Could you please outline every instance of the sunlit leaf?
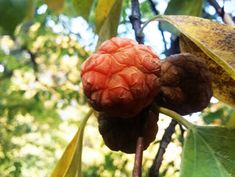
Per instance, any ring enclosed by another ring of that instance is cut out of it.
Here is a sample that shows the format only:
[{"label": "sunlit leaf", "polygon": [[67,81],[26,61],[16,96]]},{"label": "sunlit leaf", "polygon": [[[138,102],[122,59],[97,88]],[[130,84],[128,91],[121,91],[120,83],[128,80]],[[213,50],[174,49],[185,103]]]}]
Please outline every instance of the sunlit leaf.
[{"label": "sunlit leaf", "polygon": [[[189,42],[182,47],[182,51],[186,51],[203,56],[205,58],[210,70],[212,74],[213,85],[214,95],[219,99],[231,105],[235,106],[235,43],[235,29],[229,25],[225,25],[208,20],[196,17],[186,16],[158,16],[153,20],[161,20],[166,21],[170,23],[175,26],[178,30],[186,36],[184,43]],[[192,43],[196,44],[192,48]],[[195,50],[197,46],[199,49]]]},{"label": "sunlit leaf", "polygon": [[101,28],[104,23],[106,18],[108,17],[110,13],[112,8],[117,1],[118,0],[98,0],[98,1],[95,14],[95,22],[96,32],[99,32]]},{"label": "sunlit leaf", "polygon": [[51,176],[52,177],[81,177],[81,163],[82,149],[83,135],[85,126],[88,119],[92,113],[92,110],[90,110],[86,115],[83,120],[76,134],[70,143],[67,147],[58,163],[57,164]]},{"label": "sunlit leaf", "polygon": [[[166,15],[184,15],[197,16],[201,16],[202,10],[203,1],[201,0],[171,0],[168,4],[168,5],[164,13]],[[166,23],[162,23],[161,26],[163,30],[166,30],[173,33],[177,33],[177,30],[173,27],[170,25]]]},{"label": "sunlit leaf", "polygon": [[116,35],[119,22],[120,15],[122,6],[122,0],[99,0],[98,3],[96,10],[96,31],[98,32],[99,36],[99,40],[97,45],[98,47],[100,43]]},{"label": "sunlit leaf", "polygon": [[212,127],[194,126],[193,128],[188,130],[183,150],[183,154],[181,166],[181,172],[180,177],[190,177],[188,176],[197,177],[231,177],[235,176],[235,155],[234,151],[235,147],[235,129],[230,129],[222,127]]},{"label": "sunlit leaf", "polygon": [[81,16],[87,20],[88,20],[88,19],[90,12],[91,9],[93,4],[93,0],[73,0],[73,3],[76,10],[78,16]]},{"label": "sunlit leaf", "polygon": [[180,40],[180,44],[181,52],[188,52],[201,57],[205,60],[209,69],[211,73],[212,81],[213,93],[215,97],[224,102],[230,104],[234,106],[235,104],[235,81],[222,67],[217,64],[196,45],[186,37],[185,36],[181,36]]},{"label": "sunlit leaf", "polygon": [[233,112],[230,119],[229,120],[226,125],[226,127],[233,128],[235,128],[235,112]]},{"label": "sunlit leaf", "polygon": [[10,0],[0,0],[0,13],[1,11],[0,20],[0,26],[6,31],[12,35],[17,25],[21,23],[25,17],[27,10],[28,4],[28,0],[14,0],[8,1]]},{"label": "sunlit leaf", "polygon": [[45,2],[48,6],[50,8],[53,10],[57,11],[55,12],[59,12],[63,11],[64,5],[64,0],[45,0]]}]

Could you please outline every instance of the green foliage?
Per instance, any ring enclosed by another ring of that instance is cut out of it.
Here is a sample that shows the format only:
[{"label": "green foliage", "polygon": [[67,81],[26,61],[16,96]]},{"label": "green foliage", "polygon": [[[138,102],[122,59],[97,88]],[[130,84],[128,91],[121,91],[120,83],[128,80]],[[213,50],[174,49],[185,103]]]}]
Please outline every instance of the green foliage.
[{"label": "green foliage", "polygon": [[189,1],[185,0],[171,0],[168,4],[167,8],[164,13],[166,15],[184,15],[197,16],[201,16],[202,10],[203,1],[201,0],[193,0]]},{"label": "green foliage", "polygon": [[4,30],[10,34],[14,34],[13,33],[17,25],[22,22],[26,15],[26,13],[28,6],[28,0],[20,0],[22,1],[16,0],[0,0],[0,10],[1,14],[0,19],[0,25]]},{"label": "green foliage", "polygon": [[235,129],[230,129],[222,127],[204,127],[194,126],[192,129],[188,130],[188,134],[185,141],[183,152],[181,172],[181,177],[186,177],[190,176],[199,177],[203,176],[204,177],[230,177],[234,176],[235,172],[235,165],[234,167],[235,156],[234,152],[235,146],[235,139],[234,135],[235,133]]}]

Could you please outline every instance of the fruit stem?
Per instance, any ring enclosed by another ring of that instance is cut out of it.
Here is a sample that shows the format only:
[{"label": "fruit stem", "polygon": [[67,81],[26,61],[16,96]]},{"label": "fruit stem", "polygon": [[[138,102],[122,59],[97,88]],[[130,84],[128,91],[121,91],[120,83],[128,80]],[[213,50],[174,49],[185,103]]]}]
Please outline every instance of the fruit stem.
[{"label": "fruit stem", "polygon": [[164,114],[172,118],[182,125],[189,129],[192,129],[193,128],[193,124],[191,123],[179,114],[169,109],[162,107],[160,107],[158,108],[160,113]]},{"label": "fruit stem", "polygon": [[139,136],[137,140],[136,150],[135,157],[133,172],[133,175],[131,176],[136,177],[141,177],[142,173],[142,167],[141,169],[142,165],[143,151],[144,138],[141,136]]}]

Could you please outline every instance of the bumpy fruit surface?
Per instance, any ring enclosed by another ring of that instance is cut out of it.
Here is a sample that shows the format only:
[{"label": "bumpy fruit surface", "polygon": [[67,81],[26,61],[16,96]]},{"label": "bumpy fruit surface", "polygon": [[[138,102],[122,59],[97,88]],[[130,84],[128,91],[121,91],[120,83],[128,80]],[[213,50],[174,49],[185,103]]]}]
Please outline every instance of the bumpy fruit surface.
[{"label": "bumpy fruit surface", "polygon": [[202,62],[203,60],[191,54],[185,53],[180,53],[182,54],[172,55],[165,60],[162,64],[161,73],[161,89],[160,94],[156,97],[158,105],[166,107],[177,112],[182,115],[190,114],[191,113],[200,111],[207,107],[212,96],[212,90],[209,71],[205,63]]},{"label": "bumpy fruit surface", "polygon": [[105,112],[105,113],[115,117],[132,117],[138,114],[144,108],[148,106],[159,92],[160,88],[159,84],[160,68],[160,61],[159,59],[148,46],[140,45],[134,41],[126,38],[115,37],[110,40],[105,41],[99,48],[97,52],[90,56],[84,63],[81,70],[82,81],[85,93],[90,103],[95,110]]},{"label": "bumpy fruit surface", "polygon": [[144,139],[143,148],[146,149],[149,145],[155,139],[158,129],[157,123],[158,119],[158,113],[157,115],[150,111],[145,109],[145,110],[140,113],[136,117],[128,119],[116,117],[110,117],[104,113],[100,113],[98,120],[99,126],[99,130],[103,138],[106,145],[112,150],[117,151],[119,150],[126,153],[135,153],[137,140],[139,135],[142,135]]}]

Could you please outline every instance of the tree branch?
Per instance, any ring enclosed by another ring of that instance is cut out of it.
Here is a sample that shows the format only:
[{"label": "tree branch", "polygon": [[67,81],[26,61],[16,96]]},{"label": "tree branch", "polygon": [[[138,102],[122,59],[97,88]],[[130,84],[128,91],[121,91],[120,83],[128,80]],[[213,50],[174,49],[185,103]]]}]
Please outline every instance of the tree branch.
[{"label": "tree branch", "polygon": [[[141,44],[145,43],[144,42],[144,38],[143,34],[140,33],[141,29],[141,15],[139,7],[139,1],[137,0],[131,0],[131,15],[129,18],[132,25],[132,27],[135,33],[135,37],[137,42]],[[139,136],[137,140],[136,146],[135,159],[132,176],[135,177],[141,177],[142,175],[142,163],[143,151],[143,147],[144,139],[142,134],[142,130],[140,130]],[[145,119],[143,119],[143,126],[145,123]]]},{"label": "tree branch", "polygon": [[165,132],[160,143],[159,148],[159,149],[152,165],[149,171],[149,177],[159,177],[159,170],[161,166],[163,158],[163,156],[165,153],[167,147],[171,140],[172,135],[175,131],[175,127],[177,124],[178,123],[174,120],[172,120],[170,124],[165,131]]},{"label": "tree branch", "polygon": [[29,54],[31,62],[32,62],[32,65],[35,72],[38,72],[38,66],[36,62],[36,54],[31,51],[25,44],[23,47],[22,45],[22,49],[24,50]]},{"label": "tree branch", "polygon": [[156,9],[155,5],[156,5],[152,0],[148,0],[148,1],[150,5],[150,7],[152,11],[155,15],[158,15],[159,13],[160,12]]},{"label": "tree branch", "polygon": [[144,139],[141,135],[139,138],[138,136],[137,142],[135,156],[134,166],[133,171],[133,175],[131,176],[136,177],[141,177],[142,175],[142,165],[143,151],[143,147]]},{"label": "tree branch", "polygon": [[232,26],[235,26],[235,24],[231,16],[224,11],[224,7],[221,8],[219,4],[218,4],[216,0],[208,0],[209,4],[214,7],[218,15],[223,19],[224,23]]},{"label": "tree branch", "polygon": [[131,16],[129,18],[132,24],[132,28],[134,29],[135,33],[135,37],[138,43],[143,44],[144,42],[144,37],[141,33],[140,35],[141,27],[141,16],[139,6],[139,1],[137,0],[131,0]]}]

